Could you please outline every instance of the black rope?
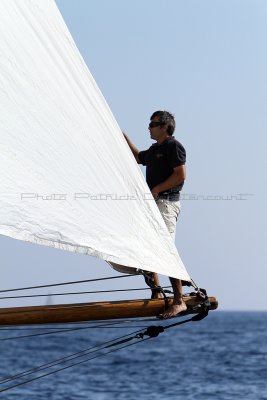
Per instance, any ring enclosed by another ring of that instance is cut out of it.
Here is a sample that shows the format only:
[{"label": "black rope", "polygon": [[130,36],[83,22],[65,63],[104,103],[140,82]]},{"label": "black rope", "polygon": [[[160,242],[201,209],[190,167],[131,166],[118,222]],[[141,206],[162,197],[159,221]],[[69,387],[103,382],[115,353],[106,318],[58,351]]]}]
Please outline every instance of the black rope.
[{"label": "black rope", "polygon": [[[60,328],[53,327],[55,328],[36,327],[32,328],[0,328],[0,332],[3,331],[36,331],[34,330],[38,331],[46,329],[53,330],[54,330],[54,333],[57,333],[57,330]],[[113,326],[113,324],[109,325],[98,325],[92,326],[75,328],[78,330],[81,329],[85,329],[105,328],[112,328]],[[58,332],[61,333],[67,332],[73,329],[67,328],[61,328],[60,332],[59,330]],[[131,325],[131,327],[146,327],[143,325]],[[125,325],[123,326],[118,326],[120,328],[129,328]],[[117,322],[120,323],[124,321],[122,321]],[[130,322],[134,322],[132,321],[127,321]],[[116,326],[115,326],[116,329],[118,327]],[[159,319],[155,319],[155,321],[157,320]]]},{"label": "black rope", "polygon": [[29,287],[19,288],[8,289],[0,290],[0,293],[10,292],[14,291],[31,290],[29,289],[45,288],[59,286],[67,285],[84,283],[100,281],[105,280],[116,279],[135,276],[137,275],[129,274],[127,275],[123,275],[111,277],[99,278],[87,280],[76,281],[64,282],[53,284],[41,285]]},{"label": "black rope", "polygon": [[41,370],[46,369],[49,367],[59,364],[62,362],[66,362],[73,359],[80,357],[81,355],[85,355],[88,352],[93,352],[94,348],[95,349],[102,346],[94,346],[89,348],[69,355],[43,364],[33,368],[14,375],[3,378],[0,380],[0,384],[6,383],[19,378],[23,376],[29,375],[37,372]]},{"label": "black rope", "polygon": [[[48,323],[49,324],[42,324],[42,326],[39,325],[41,324],[27,324],[25,325],[21,324],[17,324],[15,325],[19,328],[14,328],[13,325],[3,325],[0,329],[0,331],[9,330],[31,330],[54,329],[68,329],[70,328],[64,326],[66,325],[70,326],[83,325],[92,325],[96,323],[96,319],[92,321],[80,321],[74,322],[62,323],[62,327],[60,323],[53,323],[52,326]],[[129,323],[136,322],[134,323],[143,322],[149,322],[158,321],[158,317],[145,317],[135,318],[134,316],[134,318],[114,320],[115,319],[110,319],[108,320],[111,324],[124,323]],[[97,322],[101,324],[108,324],[107,320],[98,320]],[[98,325],[95,326],[98,327]]]},{"label": "black rope", "polygon": [[[87,362],[97,358],[105,356],[124,348],[129,347],[135,344],[142,343],[139,341],[135,341],[137,342],[129,343],[126,345],[120,347],[95,356],[72,364],[58,369],[28,380],[19,383],[0,390],[0,392],[4,392],[17,387],[34,381],[42,378],[73,367]],[[144,339],[143,338],[142,342],[147,340],[150,339],[149,337]]]},{"label": "black rope", "polygon": [[[0,338],[0,341],[4,341],[22,339],[35,337],[42,336],[53,335],[57,334],[64,333],[89,329],[102,329],[106,328],[117,329],[129,329],[129,326],[124,325],[124,326],[115,325],[121,323],[121,321],[118,322],[108,323],[102,325],[98,325],[85,327],[72,328],[68,328],[46,332],[32,334],[16,336],[10,337]],[[137,327],[142,328],[146,327],[143,325],[131,325],[131,328]],[[45,328],[41,328],[39,329],[43,329]]]},{"label": "black rope", "polygon": [[[86,355],[85,351],[93,353],[103,350],[112,346],[116,346],[134,339],[139,339],[138,333],[141,330],[139,330],[128,335],[125,335],[120,338],[114,339],[99,346],[95,346],[91,348],[81,352],[75,353],[73,355],[62,358],[53,362],[47,363],[42,366],[38,367],[4,379],[0,381],[1,384],[6,383],[24,376],[29,375],[54,366],[59,364],[63,362],[64,363],[73,359],[82,357]],[[0,393],[22,385],[53,374],[64,370],[83,363],[87,362],[93,359],[107,355],[111,353],[140,342],[141,341],[136,341],[136,342],[125,345],[101,354],[98,354],[92,357],[86,359],[58,369],[22,382],[16,384],[0,390]],[[136,333],[136,335],[129,338],[124,337],[132,335]],[[101,347],[92,351],[89,351],[97,347]],[[123,338],[123,339],[118,341],[116,340]],[[82,356],[81,353],[85,353]],[[143,340],[150,339],[147,338]],[[110,342],[115,342],[113,344]],[[75,357],[71,356],[75,355]]]},{"label": "black rope", "polygon": [[6,382],[14,380],[21,376],[28,375],[35,372],[38,372],[39,370],[46,369],[50,366],[56,365],[62,363],[60,362],[65,362],[88,354],[89,353],[93,353],[103,348],[107,345],[109,345],[112,343],[130,336],[134,334],[138,334],[140,331],[139,329],[138,331],[127,334],[103,343],[103,344],[96,345],[81,351],[73,353],[69,355],[49,362],[33,368],[22,372],[12,376],[5,377],[0,380],[0,384],[6,383]]},{"label": "black rope", "polygon": [[[92,294],[107,293],[120,292],[135,291],[150,290],[150,288],[132,288],[128,289],[117,289],[111,290],[91,291],[73,292],[53,293],[48,295],[46,294],[27,295],[15,296],[10,296],[0,297],[0,300],[10,299],[29,298],[41,297],[56,296],[71,295]],[[164,290],[164,293],[172,294],[172,292],[168,290]],[[167,286],[162,288],[163,289],[167,288],[166,289],[171,287],[172,286]]]},{"label": "black rope", "polygon": [[71,328],[63,330],[54,331],[31,334],[25,335],[16,336],[3,338],[0,338],[0,341],[15,340],[19,339],[23,339],[33,337],[43,336],[56,334],[63,333],[80,330],[89,329],[88,327],[83,327],[79,328]]}]

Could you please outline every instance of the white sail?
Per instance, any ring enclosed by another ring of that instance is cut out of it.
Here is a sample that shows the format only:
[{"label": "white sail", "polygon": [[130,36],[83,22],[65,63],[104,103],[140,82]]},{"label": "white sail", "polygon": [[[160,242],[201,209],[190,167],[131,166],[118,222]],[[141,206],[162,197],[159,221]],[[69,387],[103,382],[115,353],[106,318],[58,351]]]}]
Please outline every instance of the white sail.
[{"label": "white sail", "polygon": [[0,198],[0,234],[22,240],[94,256],[119,264],[143,269],[186,280],[190,280],[171,238],[143,177],[109,108],[83,60],[53,0],[1,0],[0,25],[0,163],[1,175]]}]

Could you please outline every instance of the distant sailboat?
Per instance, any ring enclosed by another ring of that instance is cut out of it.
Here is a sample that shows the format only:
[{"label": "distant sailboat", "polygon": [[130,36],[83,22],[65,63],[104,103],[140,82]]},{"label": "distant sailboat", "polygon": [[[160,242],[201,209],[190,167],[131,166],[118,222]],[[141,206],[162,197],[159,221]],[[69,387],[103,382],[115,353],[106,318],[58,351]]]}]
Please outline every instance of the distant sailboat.
[{"label": "distant sailboat", "polygon": [[[179,255],[141,173],[107,104],[82,58],[53,0],[2,0],[0,18],[0,156],[1,178],[0,205],[0,234],[21,240],[100,258],[108,262],[138,270],[152,271],[189,282],[191,279]],[[75,311],[72,305],[8,308],[0,309],[0,324],[28,324],[146,316],[160,314],[164,308],[164,300],[138,300],[126,302],[90,303],[75,305]],[[200,297],[189,296],[186,300],[192,307],[203,302]],[[217,308],[217,299],[210,298],[211,308]]]},{"label": "distant sailboat", "polygon": [[53,295],[50,293],[49,293],[46,298],[46,305],[48,306],[52,306],[53,304]]}]

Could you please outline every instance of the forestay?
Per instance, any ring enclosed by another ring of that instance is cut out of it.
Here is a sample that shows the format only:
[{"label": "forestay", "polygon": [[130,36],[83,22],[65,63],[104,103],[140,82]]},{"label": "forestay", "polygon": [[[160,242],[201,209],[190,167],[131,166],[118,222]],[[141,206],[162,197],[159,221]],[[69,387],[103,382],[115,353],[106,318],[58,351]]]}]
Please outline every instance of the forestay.
[{"label": "forestay", "polygon": [[156,272],[185,280],[190,280],[141,173],[107,104],[83,60],[53,0],[2,0],[0,18],[0,164],[1,172],[0,205],[0,233],[13,238],[98,257],[115,263]]}]

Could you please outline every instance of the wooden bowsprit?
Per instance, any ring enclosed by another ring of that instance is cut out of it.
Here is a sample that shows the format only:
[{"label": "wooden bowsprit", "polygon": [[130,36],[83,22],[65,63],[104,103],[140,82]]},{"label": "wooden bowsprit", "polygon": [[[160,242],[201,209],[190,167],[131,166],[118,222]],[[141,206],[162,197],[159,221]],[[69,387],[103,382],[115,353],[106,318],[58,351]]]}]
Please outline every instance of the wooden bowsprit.
[{"label": "wooden bowsprit", "polygon": [[[17,325],[38,324],[61,323],[67,323],[83,321],[104,320],[127,318],[154,317],[159,315],[164,312],[165,306],[164,299],[141,299],[139,300],[127,300],[121,301],[99,302],[67,304],[24,307],[4,308],[0,308],[0,325]],[[203,301],[194,295],[184,296],[184,301],[189,309],[189,313],[197,313],[202,310],[201,305]],[[209,297],[209,310],[215,310],[218,306],[218,300],[214,297]],[[169,305],[173,303],[173,298],[169,298]]]}]

